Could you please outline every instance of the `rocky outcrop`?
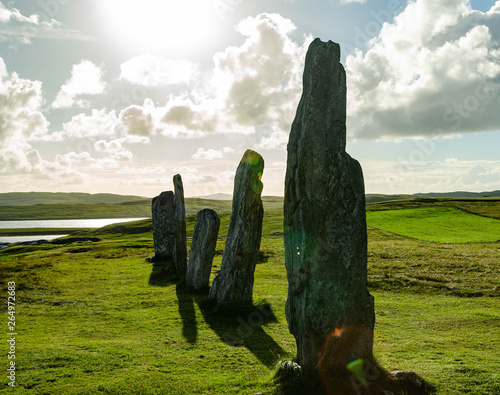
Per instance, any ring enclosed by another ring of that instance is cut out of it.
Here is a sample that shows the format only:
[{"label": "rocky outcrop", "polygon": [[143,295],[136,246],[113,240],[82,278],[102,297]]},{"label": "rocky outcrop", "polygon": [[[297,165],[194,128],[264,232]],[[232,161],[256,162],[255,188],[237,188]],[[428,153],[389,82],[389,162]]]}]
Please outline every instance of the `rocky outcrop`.
[{"label": "rocky outcrop", "polygon": [[153,234],[155,255],[152,260],[157,263],[161,262],[166,265],[174,263],[173,262],[175,247],[175,220],[174,197],[174,193],[171,191],[167,191],[154,198],[152,202],[152,214]]},{"label": "rocky outcrop", "polygon": [[251,304],[253,291],[254,273],[259,251],[262,231],[263,207],[261,196],[263,185],[261,181],[264,165],[264,160],[259,154],[251,150],[247,150],[244,155],[237,169],[234,184],[232,211],[225,247],[223,254],[220,273],[214,280],[209,293],[209,298],[217,302],[218,306],[238,305]]},{"label": "rocky outcrop", "polygon": [[367,236],[365,212],[364,182],[360,164],[346,153],[346,80],[344,68],[340,63],[340,46],[332,42],[325,43],[317,39],[310,46],[306,58],[303,80],[303,92],[291,130],[287,149],[288,153],[285,186],[284,217],[286,271],[289,283],[286,311],[288,325],[297,342],[297,362],[306,371],[334,369],[355,360],[372,358],[372,334],[374,323],[374,302],[366,287],[367,277]]},{"label": "rocky outcrop", "polygon": [[178,174],[173,177],[174,188],[175,226],[174,224],[175,232],[175,250],[174,259],[175,269],[177,273],[182,275],[186,273],[187,263],[187,247],[186,224],[186,219],[183,184],[181,176]]},{"label": "rocky outcrop", "polygon": [[215,252],[220,224],[220,220],[216,212],[210,209],[205,209],[198,212],[193,234],[186,276],[186,285],[196,290],[208,289],[212,265]]}]

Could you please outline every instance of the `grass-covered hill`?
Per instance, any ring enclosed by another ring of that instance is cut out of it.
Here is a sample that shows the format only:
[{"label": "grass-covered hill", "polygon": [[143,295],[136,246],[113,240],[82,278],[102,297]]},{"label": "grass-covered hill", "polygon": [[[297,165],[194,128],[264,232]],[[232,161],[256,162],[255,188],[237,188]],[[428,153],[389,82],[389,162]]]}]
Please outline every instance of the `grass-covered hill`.
[{"label": "grass-covered hill", "polygon": [[[91,195],[87,194],[68,194],[58,193],[52,194],[36,193],[14,194],[0,194],[0,220],[61,219],[119,218],[139,218],[151,216],[151,199],[134,196],[128,196],[104,194]],[[408,204],[418,206],[428,203],[437,205],[441,202],[451,202],[460,209],[467,210],[467,206],[472,203],[476,209],[480,202],[496,201],[500,199],[494,197],[482,198],[477,197],[469,198],[440,198],[418,197],[411,195],[366,195],[367,210],[393,209],[399,207],[409,207]],[[203,208],[211,208],[220,213],[227,213],[231,211],[232,202],[227,195],[204,198],[186,198],[186,210],[188,214],[195,214]],[[264,210],[280,210],[283,206],[283,197],[275,196],[263,196]],[[213,197],[224,197],[217,200]],[[35,202],[51,202],[49,203],[33,203]],[[489,205],[484,206],[487,210]]]},{"label": "grass-covered hill", "polygon": [[[103,218],[139,218],[151,216],[151,199],[146,199],[142,198],[138,200],[113,203],[77,204],[42,204],[23,206],[0,206],[0,220],[25,220],[38,219],[42,220],[57,219],[80,219]],[[221,213],[226,213],[231,212],[232,201],[228,200],[217,200],[198,198],[187,198],[185,201],[187,215],[195,214],[202,209],[207,208],[211,208]],[[283,197],[263,197],[264,206],[266,210],[270,210],[281,209],[283,205]]]},{"label": "grass-covered hill", "polygon": [[[5,290],[8,282],[16,283],[16,394],[256,394],[272,395],[277,388],[272,379],[280,359],[292,359],[296,352],[294,339],[288,330],[284,311],[287,289],[282,228],[283,214],[282,210],[266,210],[259,262],[255,274],[254,307],[223,314],[214,312],[206,302],[206,294],[192,294],[182,286],[181,279],[169,279],[158,275],[146,258],[154,254],[150,219],[80,232],[81,236],[96,236],[100,241],[87,241],[66,245],[16,246],[0,251],[0,286]],[[425,379],[437,394],[491,395],[500,393],[500,349],[498,345],[500,321],[500,243],[484,241],[498,230],[500,202],[437,200],[433,202],[413,201],[368,205],[368,286],[375,299],[376,318],[374,351],[380,365],[389,370],[413,370]],[[221,226],[211,279],[219,272],[229,220],[229,213],[221,213]],[[461,231],[457,235],[456,210],[461,211],[461,221],[485,220],[473,235],[476,241],[467,238],[468,223],[460,222]],[[188,237],[192,234],[196,216],[188,216]],[[7,316],[7,304],[2,304],[0,313]],[[464,204],[467,211],[457,208],[456,204]]]},{"label": "grass-covered hill", "polygon": [[13,192],[9,193],[0,193],[0,206],[26,206],[37,205],[60,204],[68,205],[85,204],[119,203],[144,200],[144,197],[129,195],[122,195],[101,193],[99,194],[77,193],[67,193],[35,192],[26,192],[24,193]]}]

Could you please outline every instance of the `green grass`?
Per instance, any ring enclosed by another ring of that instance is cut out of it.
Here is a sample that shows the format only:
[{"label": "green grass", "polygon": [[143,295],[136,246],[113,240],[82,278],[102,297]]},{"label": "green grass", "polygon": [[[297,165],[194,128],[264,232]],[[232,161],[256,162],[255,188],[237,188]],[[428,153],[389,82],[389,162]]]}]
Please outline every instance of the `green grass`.
[{"label": "green grass", "polygon": [[99,194],[77,193],[64,193],[58,192],[54,193],[50,192],[30,192],[26,193],[22,192],[11,192],[9,193],[0,193],[0,206],[20,206],[58,204],[87,204],[110,203],[120,203],[140,200],[144,200],[144,197],[129,195],[121,195],[101,193]]},{"label": "green grass", "polygon": [[[294,338],[288,331],[284,310],[287,288],[282,230],[282,210],[265,212],[260,261],[257,266],[254,293],[254,304],[267,303],[272,309],[272,316],[251,308],[222,315],[210,310],[204,294],[192,295],[177,284],[158,277],[145,259],[154,254],[150,220],[108,226],[98,230],[87,230],[79,233],[101,237],[101,242],[83,242],[67,245],[17,246],[0,251],[0,282],[3,290],[9,280],[17,283],[17,394],[240,394],[271,393],[276,363],[282,358],[292,359],[296,352]],[[389,370],[413,370],[435,387],[438,394],[500,394],[500,350],[498,346],[500,319],[500,260],[500,243],[443,244],[418,240],[371,228],[369,232],[368,285],[375,297],[376,319],[374,351],[380,364]],[[230,214],[221,214],[221,229],[211,278],[219,272]],[[193,229],[195,219],[192,215],[188,220],[188,237]],[[6,304],[2,304],[0,313],[6,317]],[[6,355],[7,345],[4,341],[0,353]],[[0,392],[12,393],[5,385]]]},{"label": "green grass", "polygon": [[[44,204],[21,206],[0,206],[0,220],[35,220],[71,219],[123,218],[151,217],[151,199],[143,199],[134,201],[115,203],[79,204]],[[232,202],[225,200],[214,200],[198,198],[187,198],[185,201],[187,215],[193,215],[205,208],[209,208],[213,209],[219,213],[231,213]],[[282,209],[283,203],[283,197],[266,196],[262,198],[265,210],[275,210]]]},{"label": "green grass", "polygon": [[500,221],[475,215],[449,207],[437,207],[433,208],[404,209],[398,210],[371,211],[367,212],[367,222],[369,226],[388,231],[401,235],[422,240],[443,243],[489,242],[500,241]]}]

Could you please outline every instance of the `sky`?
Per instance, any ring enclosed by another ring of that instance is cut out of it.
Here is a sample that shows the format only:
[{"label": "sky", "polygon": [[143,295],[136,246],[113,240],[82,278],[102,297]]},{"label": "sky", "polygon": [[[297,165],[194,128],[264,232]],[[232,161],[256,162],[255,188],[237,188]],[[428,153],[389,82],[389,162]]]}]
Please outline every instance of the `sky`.
[{"label": "sky", "polygon": [[264,157],[264,195],[283,196],[288,136],[302,90],[303,63],[308,46],[314,38],[339,42],[347,75],[347,152],[363,165],[366,192],[387,194],[466,191],[482,192],[500,189],[500,1],[475,0],[115,0],[0,0],[0,192],[74,192],[130,194],[151,197],[173,188],[172,177],[181,173],[186,196],[205,196],[220,193],[232,194],[235,171],[246,149],[254,149]]}]

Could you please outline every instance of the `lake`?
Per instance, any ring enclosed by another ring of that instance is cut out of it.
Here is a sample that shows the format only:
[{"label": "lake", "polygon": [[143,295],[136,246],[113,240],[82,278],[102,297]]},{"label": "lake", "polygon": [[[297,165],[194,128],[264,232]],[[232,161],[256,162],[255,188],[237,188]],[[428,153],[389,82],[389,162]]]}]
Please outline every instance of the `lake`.
[{"label": "lake", "polygon": [[[78,219],[56,220],[29,220],[7,221],[0,221],[0,229],[15,229],[38,228],[79,228],[83,229],[88,228],[99,228],[108,225],[145,219],[147,218],[114,218],[110,219]],[[33,235],[31,236],[0,236],[0,243],[12,243],[45,239],[50,240],[58,237],[62,237],[67,235]]]},{"label": "lake", "polygon": [[99,228],[110,224],[127,222],[139,220],[147,218],[115,218],[111,219],[78,219],[56,220],[28,220],[6,221],[0,221],[0,229],[13,229],[36,228]]}]

